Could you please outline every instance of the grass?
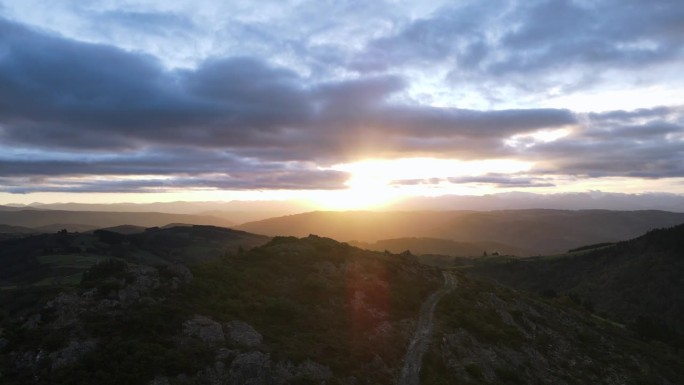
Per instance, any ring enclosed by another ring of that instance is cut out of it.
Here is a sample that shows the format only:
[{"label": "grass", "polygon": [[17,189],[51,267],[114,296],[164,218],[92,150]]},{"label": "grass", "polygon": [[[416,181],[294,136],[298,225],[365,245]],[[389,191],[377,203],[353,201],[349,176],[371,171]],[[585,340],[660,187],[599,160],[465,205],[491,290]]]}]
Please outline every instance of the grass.
[{"label": "grass", "polygon": [[[100,255],[86,254],[55,254],[53,255],[44,255],[37,257],[38,262],[42,265],[49,267],[46,275],[42,275],[38,280],[29,283],[29,286],[38,287],[63,286],[76,286],[80,284],[84,272],[97,263],[108,258]],[[16,289],[18,285],[0,287],[0,290],[9,290]]]},{"label": "grass", "polygon": [[84,272],[79,272],[70,275],[62,276],[55,276],[47,277],[37,282],[33,283],[33,286],[59,286],[64,285],[75,286],[80,284]]},{"label": "grass", "polygon": [[106,259],[106,257],[97,255],[67,254],[58,254],[54,255],[44,255],[38,257],[38,261],[42,264],[49,265],[54,268],[62,268],[87,269],[98,262]]}]

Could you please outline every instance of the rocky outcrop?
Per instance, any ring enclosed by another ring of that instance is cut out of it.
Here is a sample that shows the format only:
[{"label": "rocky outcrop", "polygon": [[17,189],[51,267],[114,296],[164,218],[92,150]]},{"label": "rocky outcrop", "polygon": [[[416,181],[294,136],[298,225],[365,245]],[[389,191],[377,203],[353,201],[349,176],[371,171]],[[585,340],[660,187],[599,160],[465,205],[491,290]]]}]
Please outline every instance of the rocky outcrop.
[{"label": "rocky outcrop", "polygon": [[247,348],[253,348],[258,346],[262,343],[263,339],[262,335],[258,332],[250,325],[244,322],[238,320],[234,320],[224,325],[225,334],[227,335],[230,342],[236,345]]},{"label": "rocky outcrop", "polygon": [[180,375],[173,378],[162,376],[157,377],[148,385],[188,385],[193,384],[228,385],[285,385],[297,380],[304,380],[314,383],[324,384],[332,378],[332,371],[327,367],[312,361],[306,361],[296,366],[288,361],[273,361],[269,354],[257,351],[240,353],[223,349],[218,354],[214,364],[206,367],[192,376]]},{"label": "rocky outcrop", "polygon": [[126,307],[141,300],[144,297],[154,290],[160,287],[160,280],[159,271],[153,267],[141,265],[129,265],[128,273],[131,278],[128,281],[118,292],[116,296],[121,306]]},{"label": "rocky outcrop", "polygon": [[51,368],[54,370],[63,366],[74,363],[84,355],[95,348],[98,342],[94,340],[86,340],[82,341],[78,340],[72,340],[66,347],[60,350],[50,353],[49,357],[52,363]]},{"label": "rocky outcrop", "polygon": [[198,338],[204,342],[213,344],[222,343],[226,340],[224,334],[221,324],[207,317],[199,315],[196,315],[183,323],[183,334],[189,337]]},{"label": "rocky outcrop", "polygon": [[[45,303],[39,312],[28,314],[16,321],[21,328],[35,334],[49,336],[49,342],[39,340],[31,345],[25,344],[23,340],[13,341],[12,345],[19,347],[7,353],[15,369],[30,373],[38,381],[50,377],[50,372],[78,362],[85,355],[98,347],[98,340],[92,337],[84,326],[83,316],[96,315],[118,316],[128,308],[139,303],[152,304],[163,301],[170,291],[181,285],[192,281],[193,277],[189,270],[181,264],[163,268],[167,274],[162,275],[158,268],[143,265],[125,264],[125,277],[117,276],[109,276],[97,281],[93,286],[62,291]],[[219,323],[200,320],[189,322],[197,337],[206,342],[218,341],[222,343],[224,339],[222,327]],[[0,340],[0,351],[10,344],[8,337]]]}]

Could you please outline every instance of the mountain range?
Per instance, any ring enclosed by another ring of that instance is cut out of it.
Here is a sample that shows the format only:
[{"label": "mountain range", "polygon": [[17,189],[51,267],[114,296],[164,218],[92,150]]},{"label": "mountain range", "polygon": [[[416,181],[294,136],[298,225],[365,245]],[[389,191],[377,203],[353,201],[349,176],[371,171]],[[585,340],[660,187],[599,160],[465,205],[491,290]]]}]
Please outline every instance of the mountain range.
[{"label": "mountain range", "polygon": [[674,226],[684,221],[684,214],[660,211],[558,210],[533,209],[529,210],[475,211],[407,211],[385,212],[352,211],[346,212],[315,212],[292,215],[243,224],[235,227],[245,231],[272,236],[277,235],[305,236],[309,234],[316,234],[344,241],[375,242],[386,239],[401,238],[436,238],[468,243],[479,242],[496,242],[513,249],[528,251],[529,255],[563,253],[569,249],[593,243],[614,242],[635,237],[653,228]]}]

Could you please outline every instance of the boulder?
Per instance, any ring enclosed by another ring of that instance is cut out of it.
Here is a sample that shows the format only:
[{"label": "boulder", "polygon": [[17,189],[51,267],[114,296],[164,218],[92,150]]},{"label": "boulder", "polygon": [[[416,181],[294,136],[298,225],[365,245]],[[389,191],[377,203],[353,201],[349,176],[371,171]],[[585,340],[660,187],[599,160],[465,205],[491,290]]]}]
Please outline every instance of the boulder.
[{"label": "boulder", "polygon": [[194,317],[188,320],[183,323],[183,333],[187,336],[197,338],[207,343],[223,343],[225,340],[225,336],[221,324],[207,317],[199,315],[195,315]]},{"label": "boulder", "polygon": [[224,325],[227,336],[231,342],[242,347],[253,348],[260,345],[263,341],[263,336],[250,325],[244,322],[238,320],[234,320]]}]

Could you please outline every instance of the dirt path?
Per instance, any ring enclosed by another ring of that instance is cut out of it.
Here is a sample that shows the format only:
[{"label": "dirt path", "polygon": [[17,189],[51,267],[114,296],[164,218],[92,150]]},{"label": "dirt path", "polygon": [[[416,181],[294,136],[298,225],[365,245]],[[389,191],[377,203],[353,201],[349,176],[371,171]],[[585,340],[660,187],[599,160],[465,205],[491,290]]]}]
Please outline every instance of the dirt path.
[{"label": "dirt path", "polygon": [[432,334],[434,313],[435,308],[440,299],[447,293],[455,288],[457,284],[456,278],[447,272],[443,272],[444,278],[444,287],[438,291],[430,295],[426,301],[421,305],[417,327],[415,332],[410,342],[404,361],[404,366],[397,381],[396,385],[418,385],[420,382],[420,373],[422,362],[422,358],[428,346]]}]

